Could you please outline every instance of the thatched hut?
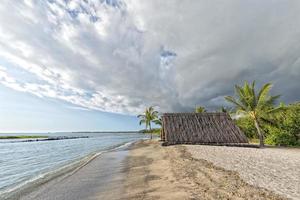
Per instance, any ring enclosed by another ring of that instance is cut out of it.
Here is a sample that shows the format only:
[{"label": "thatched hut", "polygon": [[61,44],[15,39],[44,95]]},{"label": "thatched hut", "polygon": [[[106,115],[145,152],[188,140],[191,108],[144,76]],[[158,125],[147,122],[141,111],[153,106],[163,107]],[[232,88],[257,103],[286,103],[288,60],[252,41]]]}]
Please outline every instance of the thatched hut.
[{"label": "thatched hut", "polygon": [[179,144],[233,144],[248,143],[248,139],[244,134],[235,124],[229,115],[225,113],[165,113],[162,117],[162,124],[163,122],[161,137],[162,141],[164,141],[166,145]]}]

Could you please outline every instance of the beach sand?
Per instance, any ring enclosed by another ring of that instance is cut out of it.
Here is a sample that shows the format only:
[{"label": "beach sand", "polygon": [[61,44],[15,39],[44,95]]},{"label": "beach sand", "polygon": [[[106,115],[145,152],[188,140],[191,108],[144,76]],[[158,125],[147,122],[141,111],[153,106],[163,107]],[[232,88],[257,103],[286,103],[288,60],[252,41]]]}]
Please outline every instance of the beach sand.
[{"label": "beach sand", "polygon": [[255,186],[262,187],[293,199],[300,199],[300,148],[265,148],[261,149],[253,148],[228,147],[222,146],[189,145],[185,146],[194,158],[207,160],[215,165],[226,169],[235,171],[239,173],[240,177],[248,183]]},{"label": "beach sand", "polygon": [[193,158],[184,145],[162,147],[160,142],[147,140],[138,142],[131,146],[129,151],[124,150],[106,153],[98,157],[77,171],[44,184],[27,195],[22,195],[21,199],[70,200],[84,199],[115,200],[128,200],[141,199],[145,200],[156,199],[168,200],[201,199],[275,199],[283,199],[285,198],[265,189],[259,188],[251,185],[242,180],[237,172],[225,170],[210,163],[202,159]]},{"label": "beach sand", "polygon": [[160,143],[156,141],[146,141],[135,144],[132,148],[126,164],[127,167],[126,172],[127,176],[124,184],[125,190],[123,199],[159,199],[172,200],[176,199],[180,200],[185,199],[254,199],[285,199],[285,198],[267,190],[253,186],[242,180],[237,172],[225,170],[210,163],[202,159],[196,159],[187,151],[187,147],[180,145],[174,146],[162,147]]}]

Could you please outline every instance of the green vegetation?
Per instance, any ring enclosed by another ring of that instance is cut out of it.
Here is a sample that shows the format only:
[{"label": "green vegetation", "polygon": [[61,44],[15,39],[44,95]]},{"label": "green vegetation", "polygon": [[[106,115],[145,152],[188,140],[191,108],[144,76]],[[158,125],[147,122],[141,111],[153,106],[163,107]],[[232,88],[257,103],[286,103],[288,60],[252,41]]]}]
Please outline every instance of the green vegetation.
[{"label": "green vegetation", "polygon": [[[270,119],[271,123],[262,123],[262,129],[264,133],[266,138],[265,142],[270,145],[289,146],[300,146],[300,103],[295,103],[283,107],[285,108],[281,112],[274,114]],[[257,139],[256,134],[255,127],[251,121],[250,117],[242,117],[236,120],[237,124],[251,141]]]},{"label": "green vegetation", "polygon": [[255,90],[255,81],[251,84],[245,82],[244,86],[240,86],[236,85],[235,88],[236,97],[229,96],[225,97],[226,100],[234,105],[238,114],[240,114],[244,117],[248,117],[250,121],[252,121],[258,134],[260,143],[260,147],[264,147],[264,133],[262,129],[262,124],[266,123],[270,124],[271,122],[270,118],[272,118],[274,114],[278,113],[283,110],[283,106],[275,107],[276,100],[281,96],[279,95],[275,96],[271,96],[269,93],[272,86],[272,84],[268,83],[263,86],[257,93]]},{"label": "green vegetation", "polygon": [[154,124],[161,126],[162,126],[162,119],[163,118],[159,117],[158,118],[153,120]]},{"label": "green vegetation", "polygon": [[219,109],[219,112],[224,113],[228,113],[228,115],[231,111],[227,108],[223,106]]},{"label": "green vegetation", "polygon": [[161,129],[162,128],[152,128],[151,130],[147,129],[149,130],[144,129],[139,131],[139,132],[144,133],[151,133],[155,135],[160,135]]},{"label": "green vegetation", "polygon": [[0,139],[27,139],[42,138],[48,138],[48,136],[33,136],[22,135],[18,136],[0,136]]},{"label": "green vegetation", "polygon": [[[251,118],[249,117],[241,117],[235,120],[236,123],[243,132],[244,132],[248,139],[258,139],[257,134],[257,131],[253,122]],[[258,141],[260,140],[256,140]]]},{"label": "green vegetation", "polygon": [[[150,139],[152,139],[152,135],[153,131],[151,128],[151,123],[160,124],[161,126],[161,118],[158,117],[158,111],[154,110],[153,106],[148,107],[150,108],[146,108],[145,112],[142,114],[137,116],[140,120],[139,124],[145,124],[145,131],[143,132],[147,133],[149,132],[150,134]],[[148,129],[149,126],[149,130]]]},{"label": "green vegetation", "polygon": [[198,113],[202,113],[207,112],[205,108],[206,107],[198,106],[195,108],[195,112]]}]

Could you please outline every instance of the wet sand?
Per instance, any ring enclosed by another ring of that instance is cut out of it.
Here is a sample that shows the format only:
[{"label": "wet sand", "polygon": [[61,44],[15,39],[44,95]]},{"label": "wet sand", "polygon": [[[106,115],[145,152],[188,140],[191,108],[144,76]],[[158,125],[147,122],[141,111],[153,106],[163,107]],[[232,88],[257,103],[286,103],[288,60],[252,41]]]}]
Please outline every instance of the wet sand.
[{"label": "wet sand", "polygon": [[125,150],[106,153],[96,158],[85,166],[73,173],[63,177],[58,178],[42,185],[27,195],[22,195],[21,199],[42,200],[79,200],[83,199],[92,200],[96,199],[103,200],[137,200],[141,199],[145,200],[156,199],[168,200],[201,199],[270,199],[277,200],[285,198],[265,189],[252,186],[241,179],[237,172],[225,170],[223,168],[217,167],[207,161],[200,159],[195,159],[187,150],[185,146],[180,145],[176,146],[162,147],[158,141],[149,141],[144,141],[138,142],[131,146],[129,151]]},{"label": "wet sand", "polygon": [[28,194],[24,195],[22,194],[18,197],[13,197],[13,199],[30,200],[85,200],[108,199],[117,199],[122,195],[121,191],[122,191],[125,174],[124,170],[124,160],[128,154],[128,150],[117,150],[119,151],[107,152],[97,157],[86,165],[76,171],[48,182],[40,186]]}]

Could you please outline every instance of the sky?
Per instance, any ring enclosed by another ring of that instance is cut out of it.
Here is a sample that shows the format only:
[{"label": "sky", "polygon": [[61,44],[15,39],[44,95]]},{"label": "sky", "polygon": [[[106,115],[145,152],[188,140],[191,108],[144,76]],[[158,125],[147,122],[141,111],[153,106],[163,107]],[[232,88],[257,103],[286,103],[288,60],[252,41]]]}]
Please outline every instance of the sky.
[{"label": "sky", "polygon": [[273,82],[272,94],[282,94],[281,101],[288,103],[298,101],[300,97],[300,1],[290,0],[230,0],[226,1],[216,0],[211,1],[203,0],[192,1],[188,0],[23,0],[1,0],[0,13],[0,132],[27,131],[66,131],[99,130],[136,130],[140,128],[135,116],[148,106],[153,105],[161,112],[185,112],[192,111],[196,105],[206,106],[211,111],[223,106],[229,106],[224,100],[224,96],[234,94],[233,88],[235,84],[256,80],[258,87],[267,82]]}]

